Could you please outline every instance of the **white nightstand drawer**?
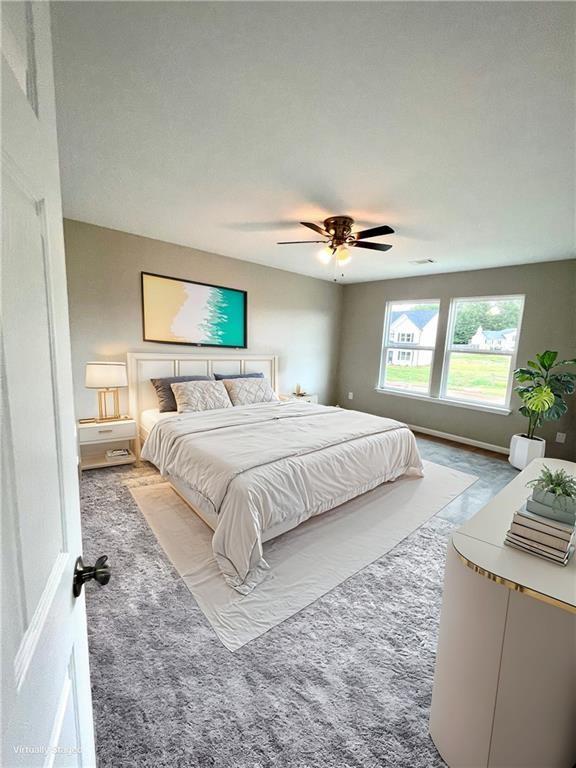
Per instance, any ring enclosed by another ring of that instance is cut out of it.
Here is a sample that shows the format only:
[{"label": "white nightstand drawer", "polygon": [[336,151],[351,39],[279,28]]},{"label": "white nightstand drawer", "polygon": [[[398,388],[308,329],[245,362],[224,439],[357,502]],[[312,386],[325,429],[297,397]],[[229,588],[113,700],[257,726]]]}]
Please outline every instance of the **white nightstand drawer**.
[{"label": "white nightstand drawer", "polygon": [[105,442],[117,440],[131,440],[137,437],[136,423],[133,419],[120,421],[112,422],[103,422],[92,424],[85,424],[79,425],[78,430],[80,444],[87,443]]}]

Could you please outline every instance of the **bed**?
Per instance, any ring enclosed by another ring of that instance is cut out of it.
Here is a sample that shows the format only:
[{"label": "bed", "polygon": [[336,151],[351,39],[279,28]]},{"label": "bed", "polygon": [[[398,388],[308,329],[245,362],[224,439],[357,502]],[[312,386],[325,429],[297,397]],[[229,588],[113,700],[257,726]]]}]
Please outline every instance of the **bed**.
[{"label": "bed", "polygon": [[[215,559],[227,583],[240,593],[247,594],[265,577],[268,569],[263,552],[263,543],[318,515],[407,472],[422,473],[422,465],[413,434],[400,422],[359,412],[290,400],[190,413],[159,413],[149,399],[138,413],[140,433],[143,439],[142,458],[153,463],[194,510],[214,531],[212,544]],[[239,355],[237,360],[209,359],[201,370],[231,372],[229,364],[236,362],[239,374],[263,368],[275,389],[277,385],[277,360],[272,357],[255,359]],[[132,399],[135,387],[140,400],[146,377],[150,379],[150,366],[142,366],[142,355],[129,361]],[[162,370],[160,375],[183,375],[181,365]]]}]

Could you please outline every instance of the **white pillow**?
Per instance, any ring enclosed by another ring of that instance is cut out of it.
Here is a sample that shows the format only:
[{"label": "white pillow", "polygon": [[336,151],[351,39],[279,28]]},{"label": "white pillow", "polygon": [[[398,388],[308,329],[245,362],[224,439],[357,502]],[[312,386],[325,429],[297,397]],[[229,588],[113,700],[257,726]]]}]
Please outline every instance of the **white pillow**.
[{"label": "white pillow", "polygon": [[231,407],[232,405],[226,389],[222,381],[188,381],[184,382],[172,383],[171,386],[177,405],[177,409],[179,413],[186,412],[203,411]]},{"label": "white pillow", "polygon": [[237,378],[223,381],[231,401],[234,406],[250,405],[256,403],[277,401],[278,399],[267,380],[262,378]]}]

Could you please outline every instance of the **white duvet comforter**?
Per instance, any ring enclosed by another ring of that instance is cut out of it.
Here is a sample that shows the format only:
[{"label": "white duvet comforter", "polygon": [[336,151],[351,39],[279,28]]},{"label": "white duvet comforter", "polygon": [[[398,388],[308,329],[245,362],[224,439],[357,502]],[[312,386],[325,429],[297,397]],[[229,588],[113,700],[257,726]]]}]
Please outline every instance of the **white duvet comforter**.
[{"label": "white duvet comforter", "polygon": [[392,480],[412,469],[421,474],[422,465],[413,434],[400,422],[359,412],[291,401],[176,415],[158,422],[152,429],[142,449],[142,458],[155,464],[163,475],[177,478],[190,486],[219,517],[213,540],[214,555],[227,583],[245,595],[263,578],[268,567],[263,557],[262,533],[273,526],[289,522],[292,528],[307,519],[339,505],[387,481]]}]

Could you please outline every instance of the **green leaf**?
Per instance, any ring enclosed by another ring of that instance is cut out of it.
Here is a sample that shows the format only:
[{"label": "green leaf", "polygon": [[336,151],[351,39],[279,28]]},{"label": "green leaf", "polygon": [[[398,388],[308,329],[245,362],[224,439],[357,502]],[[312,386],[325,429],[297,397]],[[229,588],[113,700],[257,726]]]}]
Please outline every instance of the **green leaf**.
[{"label": "green leaf", "polygon": [[566,507],[567,499],[576,498],[576,476],[569,475],[564,469],[553,471],[548,466],[544,465],[539,476],[533,480],[527,483],[527,487],[535,487],[547,492],[554,494],[556,498],[553,506]]},{"label": "green leaf", "polygon": [[542,414],[544,419],[548,421],[552,421],[560,419],[563,415],[567,412],[568,408],[567,404],[561,399],[563,398],[556,397],[553,405],[546,411]]},{"label": "green leaf", "polygon": [[545,371],[549,371],[553,366],[558,355],[558,351],[552,351],[548,350],[543,353],[536,355],[537,359],[542,367]]},{"label": "green leaf", "polygon": [[576,389],[576,375],[568,374],[555,374],[550,376],[548,383],[553,392],[557,395],[571,395]]},{"label": "green leaf", "polygon": [[529,368],[519,368],[514,371],[514,377],[520,382],[529,381],[534,380],[540,377],[540,373]]},{"label": "green leaf", "polygon": [[535,429],[542,425],[543,421],[551,421],[559,419],[568,411],[568,405],[563,398],[576,394],[576,370],[561,370],[562,366],[576,366],[576,358],[558,361],[558,352],[551,350],[547,350],[540,354],[536,354],[536,361],[529,360],[526,367],[517,368],[514,372],[514,378],[516,385],[514,391],[522,401],[522,405],[519,409],[519,413],[529,419],[529,431],[532,436]]},{"label": "green leaf", "polygon": [[529,410],[539,413],[544,413],[553,406],[555,402],[555,398],[554,394],[548,386],[540,386],[534,388],[531,392],[527,393],[523,398],[524,403]]}]

